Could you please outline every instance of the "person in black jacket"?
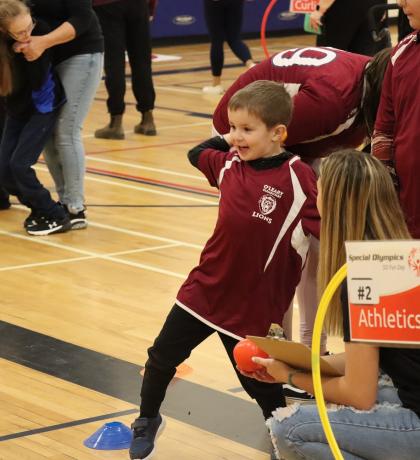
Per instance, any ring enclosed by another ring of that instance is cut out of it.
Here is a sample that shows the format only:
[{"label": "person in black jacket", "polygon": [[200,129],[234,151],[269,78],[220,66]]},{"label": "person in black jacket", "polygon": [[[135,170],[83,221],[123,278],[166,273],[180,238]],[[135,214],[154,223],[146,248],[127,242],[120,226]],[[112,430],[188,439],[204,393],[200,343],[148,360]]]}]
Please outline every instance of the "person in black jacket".
[{"label": "person in black jacket", "polygon": [[67,98],[67,103],[60,112],[59,120],[50,141],[47,145],[44,154],[49,169],[55,183],[60,202],[65,206],[72,224],[72,229],[87,228],[87,221],[85,211],[84,183],[85,167],[84,149],[81,133],[84,121],[92,103],[102,75],[103,57],[103,38],[98,20],[92,8],[92,0],[31,0],[32,14],[48,23],[52,30],[48,33],[30,37],[29,42],[20,44],[19,49],[29,62],[39,58],[47,50],[53,48],[53,63],[62,82]]},{"label": "person in black jacket", "polygon": [[35,22],[27,6],[21,0],[1,0],[0,5],[0,94],[4,99],[6,111],[5,124],[0,149],[0,183],[8,193],[17,196],[20,202],[31,208],[31,213],[24,223],[27,232],[32,235],[45,235],[67,231],[71,228],[70,220],[62,206],[51,198],[50,193],[39,181],[32,167],[37,161],[55,126],[60,108],[65,102],[65,96],[61,83],[52,68],[48,53],[44,53],[41,58],[28,62],[18,51],[20,44],[27,42],[33,35],[45,34],[49,30],[44,24]]},{"label": "person in black jacket", "polygon": [[[312,27],[316,30],[320,29],[320,33],[317,37],[316,46],[327,46],[336,48],[355,53],[372,56],[382,49],[390,46],[388,35],[378,42],[373,39],[371,27],[368,17],[368,13],[371,8],[387,4],[387,0],[320,0],[310,18]],[[381,29],[386,27],[387,16],[379,9],[375,18]]]}]

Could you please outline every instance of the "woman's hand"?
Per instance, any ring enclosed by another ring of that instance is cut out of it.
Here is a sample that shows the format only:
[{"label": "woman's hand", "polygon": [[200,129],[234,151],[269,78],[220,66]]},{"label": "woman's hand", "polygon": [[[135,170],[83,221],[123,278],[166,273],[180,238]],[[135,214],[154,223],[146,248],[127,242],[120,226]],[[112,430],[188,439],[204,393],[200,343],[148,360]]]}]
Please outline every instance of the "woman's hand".
[{"label": "woman's hand", "polygon": [[280,383],[287,382],[289,373],[295,370],[283,362],[276,360],[272,358],[267,358],[253,357],[252,361],[263,366],[263,368],[259,370],[252,372],[247,372],[240,370],[241,373],[246,376],[267,383]]},{"label": "woman's hand", "polygon": [[318,32],[319,31],[321,26],[322,26],[322,17],[324,13],[319,10],[314,10],[310,15],[310,24],[313,29]]},{"label": "woman's hand", "polygon": [[25,43],[20,52],[23,53],[27,61],[35,61],[44,53],[47,48],[47,44],[45,38],[42,36],[32,36],[30,41],[27,43]]}]

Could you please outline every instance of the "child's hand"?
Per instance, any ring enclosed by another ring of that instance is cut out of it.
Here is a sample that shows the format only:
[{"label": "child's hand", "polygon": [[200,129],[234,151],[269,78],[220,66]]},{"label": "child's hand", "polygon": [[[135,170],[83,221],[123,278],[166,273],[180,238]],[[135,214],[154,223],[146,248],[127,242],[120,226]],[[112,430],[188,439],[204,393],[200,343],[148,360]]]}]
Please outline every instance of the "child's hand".
[{"label": "child's hand", "polygon": [[252,361],[265,367],[260,370],[250,373],[246,373],[241,371],[242,374],[249,377],[254,378],[260,381],[268,383],[278,383],[287,382],[289,373],[295,370],[283,362],[276,360],[272,358],[267,358],[253,357]]},{"label": "child's hand", "polygon": [[265,383],[277,383],[277,381],[267,372],[266,368],[263,368],[252,372],[248,372],[244,371],[237,367],[237,370],[243,375],[247,377],[252,378]]}]

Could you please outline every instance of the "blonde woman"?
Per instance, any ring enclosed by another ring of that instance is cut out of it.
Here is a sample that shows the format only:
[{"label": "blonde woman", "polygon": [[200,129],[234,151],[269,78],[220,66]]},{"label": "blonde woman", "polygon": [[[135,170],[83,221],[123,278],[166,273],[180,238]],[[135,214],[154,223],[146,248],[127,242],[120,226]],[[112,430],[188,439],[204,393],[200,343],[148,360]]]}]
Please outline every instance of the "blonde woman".
[{"label": "blonde woman", "polygon": [[[328,414],[334,433],[345,460],[412,460],[419,457],[420,447],[420,349],[382,348],[377,346],[350,342],[347,309],[346,288],[333,299],[326,317],[327,333],[344,335],[345,351],[342,355],[327,357],[344,372],[342,377],[322,377],[323,393],[327,401],[340,405],[330,409]],[[410,238],[392,181],[385,167],[376,158],[356,151],[347,150],[332,154],[322,162],[318,184],[318,209],[321,215],[319,286],[321,293],[333,275],[345,261],[344,241],[349,240],[382,240]],[[278,458],[290,460],[326,460],[332,458],[315,405],[300,406],[296,404],[276,411],[267,423],[270,429]],[[254,361],[263,365],[265,370],[248,375],[264,382],[291,382],[296,386],[313,394],[312,375],[295,369],[279,361],[254,357]],[[378,373],[380,368],[387,373],[395,386],[378,387]]]}]

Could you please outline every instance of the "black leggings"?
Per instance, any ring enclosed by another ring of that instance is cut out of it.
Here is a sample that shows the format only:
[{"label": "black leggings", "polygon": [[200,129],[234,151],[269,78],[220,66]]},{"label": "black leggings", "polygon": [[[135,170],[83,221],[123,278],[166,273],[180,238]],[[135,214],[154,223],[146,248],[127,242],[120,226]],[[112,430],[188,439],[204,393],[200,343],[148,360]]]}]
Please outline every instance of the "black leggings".
[{"label": "black leggings", "polygon": [[[140,414],[144,417],[155,417],[158,413],[165,396],[168,385],[176,373],[176,367],[186,360],[190,355],[193,349],[212,334],[215,330],[178,306],[174,305],[153,345],[148,351],[149,358],[145,366],[145,371],[141,391],[141,399]],[[286,406],[281,384],[267,384],[244,376],[237,371],[233,356],[233,349],[237,342],[234,338],[219,332],[219,336],[233,366],[244,389],[251,398],[255,399],[262,410],[265,418],[269,418],[275,409]]]},{"label": "black leggings", "polygon": [[224,62],[224,55],[223,46],[225,40],[234,54],[244,63],[252,58],[250,51],[246,44],[240,38],[243,15],[243,0],[204,0],[204,8],[205,18],[211,42],[210,55],[210,59],[213,76],[221,76]]}]

